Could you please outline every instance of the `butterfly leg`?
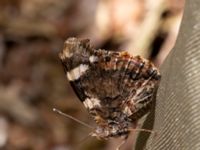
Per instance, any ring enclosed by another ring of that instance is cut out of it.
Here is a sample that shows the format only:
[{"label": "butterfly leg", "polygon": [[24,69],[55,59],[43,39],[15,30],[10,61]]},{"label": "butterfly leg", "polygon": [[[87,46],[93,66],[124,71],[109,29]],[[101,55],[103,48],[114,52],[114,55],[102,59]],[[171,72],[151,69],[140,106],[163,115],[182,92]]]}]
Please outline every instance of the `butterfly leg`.
[{"label": "butterfly leg", "polygon": [[123,136],[123,141],[117,146],[116,150],[120,150],[121,146],[122,146],[126,143],[128,136],[127,134],[124,138]]}]

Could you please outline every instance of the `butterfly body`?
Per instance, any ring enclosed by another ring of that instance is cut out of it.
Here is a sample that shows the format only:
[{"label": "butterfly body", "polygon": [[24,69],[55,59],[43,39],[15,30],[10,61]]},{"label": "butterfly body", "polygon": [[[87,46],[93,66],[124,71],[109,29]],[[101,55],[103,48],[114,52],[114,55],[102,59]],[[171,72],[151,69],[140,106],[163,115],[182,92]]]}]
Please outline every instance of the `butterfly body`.
[{"label": "butterfly body", "polygon": [[126,52],[117,52],[101,50],[96,50],[91,47],[88,40],[82,40],[75,38],[69,38],[65,43],[64,49],[60,53],[59,55],[65,70],[68,79],[77,95],[97,124],[96,130],[90,135],[100,138],[107,139],[111,137],[127,137],[130,131],[129,130],[137,121],[139,119],[148,112],[152,103],[152,97],[160,79],[160,74],[157,68],[149,61],[138,56],[133,57]]}]

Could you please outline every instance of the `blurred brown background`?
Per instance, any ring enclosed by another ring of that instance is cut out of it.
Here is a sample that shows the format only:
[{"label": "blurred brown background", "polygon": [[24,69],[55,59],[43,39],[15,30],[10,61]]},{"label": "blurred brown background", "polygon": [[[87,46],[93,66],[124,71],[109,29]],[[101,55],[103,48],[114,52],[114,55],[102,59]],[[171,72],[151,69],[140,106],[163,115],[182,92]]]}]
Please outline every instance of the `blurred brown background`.
[{"label": "blurred brown background", "polygon": [[[134,55],[141,55],[152,60],[159,67],[175,43],[183,11],[184,4],[184,0],[106,0],[61,0],[57,1],[53,0],[1,0],[0,3],[0,149],[5,150],[69,150],[73,149],[82,150],[110,150],[115,148],[118,140],[104,141],[99,141],[93,138],[88,138],[84,141],[90,130],[77,123],[55,113],[51,110],[55,107],[89,124],[95,125],[85,109],[72,90],[66,79],[60,62],[58,58],[58,52],[62,49],[63,43],[67,37],[73,36],[91,39],[92,44],[97,48],[102,48],[112,50],[127,50]],[[131,149],[131,139],[124,147],[125,150]]]}]

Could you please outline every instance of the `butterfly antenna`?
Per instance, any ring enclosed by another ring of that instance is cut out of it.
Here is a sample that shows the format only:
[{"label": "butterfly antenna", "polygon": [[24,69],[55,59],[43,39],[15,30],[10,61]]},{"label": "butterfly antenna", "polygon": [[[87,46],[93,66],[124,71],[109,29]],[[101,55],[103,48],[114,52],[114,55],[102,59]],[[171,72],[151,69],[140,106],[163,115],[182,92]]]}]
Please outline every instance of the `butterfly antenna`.
[{"label": "butterfly antenna", "polygon": [[126,142],[128,138],[128,136],[125,136],[122,141],[117,147],[116,150],[120,150],[120,149]]},{"label": "butterfly antenna", "polygon": [[90,133],[78,142],[78,145],[76,147],[80,146],[82,144],[88,140],[88,139],[92,137],[91,134],[93,132]]},{"label": "butterfly antenna", "polygon": [[61,115],[74,121],[80,124],[81,124],[86,127],[91,129],[95,129],[93,127],[88,124],[85,123],[77,119],[72,116],[65,113],[55,108],[53,108],[53,111],[56,112]]},{"label": "butterfly antenna", "polygon": [[91,138],[91,135],[89,133],[88,135],[84,137],[84,138],[79,141],[81,144],[83,143],[90,138]]}]

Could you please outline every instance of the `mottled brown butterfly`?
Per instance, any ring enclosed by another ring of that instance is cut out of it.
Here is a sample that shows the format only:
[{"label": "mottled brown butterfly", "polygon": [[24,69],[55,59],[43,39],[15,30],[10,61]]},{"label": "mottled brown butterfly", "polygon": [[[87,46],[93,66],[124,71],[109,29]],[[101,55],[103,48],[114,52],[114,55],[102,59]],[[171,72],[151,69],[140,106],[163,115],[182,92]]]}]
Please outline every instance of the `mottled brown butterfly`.
[{"label": "mottled brown butterfly", "polygon": [[62,62],[67,77],[77,95],[95,121],[97,125],[91,135],[103,139],[107,139],[111,137],[123,137],[125,140],[133,127],[141,117],[148,113],[152,104],[152,97],[158,85],[161,76],[157,68],[149,61],[139,56],[132,56],[126,52],[118,52],[102,50],[101,49],[97,50],[90,46],[89,40],[85,39],[70,38],[65,41],[64,48],[60,53],[59,56]]}]

